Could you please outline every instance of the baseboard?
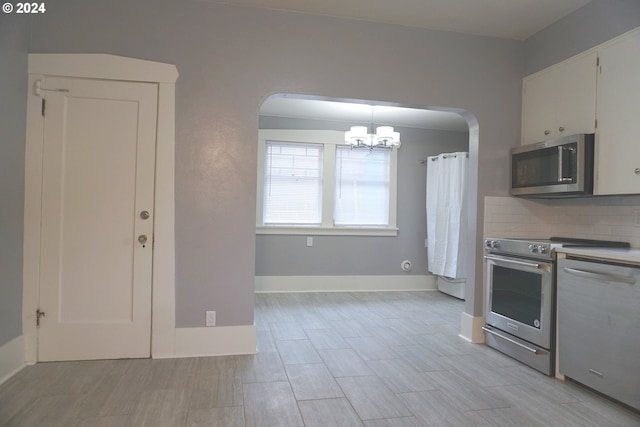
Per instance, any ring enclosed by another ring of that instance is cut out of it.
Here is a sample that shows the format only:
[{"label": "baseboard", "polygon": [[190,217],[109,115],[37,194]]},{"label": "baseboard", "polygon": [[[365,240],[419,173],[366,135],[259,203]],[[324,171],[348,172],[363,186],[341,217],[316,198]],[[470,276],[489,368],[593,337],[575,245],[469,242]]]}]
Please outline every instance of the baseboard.
[{"label": "baseboard", "polygon": [[461,332],[460,337],[472,343],[485,343],[485,337],[481,327],[484,325],[484,316],[473,316],[463,311],[461,322]]},{"label": "baseboard", "polygon": [[2,384],[26,366],[25,361],[25,344],[24,335],[20,335],[0,347],[0,384]]},{"label": "baseboard", "polygon": [[193,357],[248,354],[256,354],[256,330],[254,325],[244,325],[242,326],[216,327],[180,328],[175,328],[175,354],[170,357]]},{"label": "baseboard", "polygon": [[397,275],[387,276],[374,275],[370,276],[255,276],[255,289],[256,293],[287,292],[350,292],[373,291],[398,291],[437,290],[436,277],[431,275]]}]

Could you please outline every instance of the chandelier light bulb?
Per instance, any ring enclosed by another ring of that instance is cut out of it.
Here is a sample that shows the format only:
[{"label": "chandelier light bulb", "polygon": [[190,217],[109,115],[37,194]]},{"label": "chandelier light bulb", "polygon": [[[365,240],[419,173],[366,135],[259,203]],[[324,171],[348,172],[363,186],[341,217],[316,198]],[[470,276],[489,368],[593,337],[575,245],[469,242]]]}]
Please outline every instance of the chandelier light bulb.
[{"label": "chandelier light bulb", "polygon": [[376,128],[376,134],[369,134],[367,126],[352,126],[349,131],[345,131],[345,143],[349,145],[353,148],[364,148],[375,149],[373,148],[385,149],[400,148],[400,136],[399,132],[395,132],[393,126],[380,126]]}]

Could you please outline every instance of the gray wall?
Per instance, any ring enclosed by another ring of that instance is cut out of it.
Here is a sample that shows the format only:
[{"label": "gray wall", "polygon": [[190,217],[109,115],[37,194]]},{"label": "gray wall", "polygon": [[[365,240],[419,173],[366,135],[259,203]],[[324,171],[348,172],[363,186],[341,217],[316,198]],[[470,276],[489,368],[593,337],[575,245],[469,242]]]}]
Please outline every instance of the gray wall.
[{"label": "gray wall", "polygon": [[[176,64],[180,74],[176,88],[176,320],[178,327],[204,326],[204,310],[217,309],[219,325],[252,324],[256,244],[255,215],[258,112],[262,101],[274,93],[296,93],[341,98],[381,100],[411,107],[444,106],[471,111],[480,127],[471,130],[470,151],[481,167],[471,165],[470,178],[478,187],[478,197],[472,199],[482,225],[483,195],[507,195],[508,149],[518,143],[520,131],[521,80],[524,60],[522,42],[299,14],[222,5],[190,0],[154,0],[94,2],[60,0],[49,6],[46,14],[34,17],[31,52],[102,52]],[[482,306],[481,230],[474,231],[476,264],[469,277],[472,288],[466,311],[479,316]]]},{"label": "gray wall", "polygon": [[[256,235],[256,276],[316,275],[369,275],[428,274],[424,241],[426,234],[425,193],[426,166],[420,163],[421,159],[444,152],[468,151],[469,133],[395,127],[401,134],[402,145],[398,152],[398,183],[397,216],[398,236],[392,237],[357,236],[315,236],[313,246],[306,248],[306,236]],[[260,129],[305,129],[346,131],[352,123],[328,122],[260,117]],[[399,266],[406,258],[414,264],[411,273],[404,273]]]},{"label": "gray wall", "polygon": [[27,75],[27,54],[29,39],[29,23],[26,17],[1,14],[0,19],[0,347],[22,333],[22,270],[24,183],[24,163]]},{"label": "gray wall", "polygon": [[534,35],[525,41],[525,73],[530,74],[561,61],[615,37],[640,25],[640,0],[593,0],[585,6]]}]

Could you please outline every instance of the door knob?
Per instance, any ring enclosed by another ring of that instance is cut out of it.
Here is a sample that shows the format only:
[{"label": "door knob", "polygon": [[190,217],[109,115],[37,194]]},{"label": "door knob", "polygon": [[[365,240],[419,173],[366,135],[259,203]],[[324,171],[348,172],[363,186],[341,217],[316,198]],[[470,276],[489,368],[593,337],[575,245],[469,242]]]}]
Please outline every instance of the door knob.
[{"label": "door knob", "polygon": [[545,130],[544,133],[544,135],[549,135],[550,133],[550,131],[549,130]]},{"label": "door knob", "polygon": [[147,240],[147,236],[145,235],[140,235],[138,238],[138,242],[143,245],[146,244]]},{"label": "door knob", "polygon": [[640,168],[635,168],[634,172],[636,175],[640,175]]},{"label": "door knob", "polygon": [[562,132],[566,129],[562,126],[560,126],[559,129],[560,132]]},{"label": "door knob", "polygon": [[149,212],[145,210],[144,210],[140,212],[140,218],[144,220],[147,220],[150,216]]}]

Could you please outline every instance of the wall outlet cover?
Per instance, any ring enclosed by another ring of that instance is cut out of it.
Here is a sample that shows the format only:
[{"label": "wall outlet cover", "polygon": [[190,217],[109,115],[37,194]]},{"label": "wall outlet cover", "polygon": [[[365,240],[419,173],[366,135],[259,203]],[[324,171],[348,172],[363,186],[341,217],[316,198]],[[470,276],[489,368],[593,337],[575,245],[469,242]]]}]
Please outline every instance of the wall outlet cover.
[{"label": "wall outlet cover", "polygon": [[216,311],[206,311],[206,326],[209,327],[216,326]]}]

